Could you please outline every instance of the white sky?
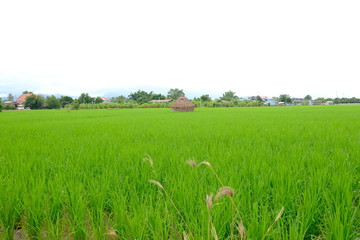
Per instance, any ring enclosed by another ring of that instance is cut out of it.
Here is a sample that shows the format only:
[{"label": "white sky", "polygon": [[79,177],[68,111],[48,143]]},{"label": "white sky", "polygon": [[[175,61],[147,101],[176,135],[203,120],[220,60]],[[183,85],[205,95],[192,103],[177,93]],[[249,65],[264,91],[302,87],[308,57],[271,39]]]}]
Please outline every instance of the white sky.
[{"label": "white sky", "polygon": [[225,1],[170,0],[122,1],[69,1],[33,1],[2,0],[0,4],[0,96],[6,96],[9,92],[18,94],[25,90],[46,94],[65,94],[77,96],[84,91],[94,95],[125,94],[141,89],[164,93],[170,88],[180,88],[190,95],[208,94],[218,98],[224,91],[233,90],[240,96],[258,95],[273,96],[286,93],[294,97],[303,97],[307,94],[317,97],[360,97],[360,1],[303,0]]}]

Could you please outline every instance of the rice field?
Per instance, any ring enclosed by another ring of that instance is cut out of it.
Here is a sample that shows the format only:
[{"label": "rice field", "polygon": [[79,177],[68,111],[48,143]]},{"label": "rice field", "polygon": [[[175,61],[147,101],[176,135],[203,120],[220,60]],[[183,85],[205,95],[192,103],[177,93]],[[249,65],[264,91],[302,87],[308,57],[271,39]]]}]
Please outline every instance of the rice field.
[{"label": "rice field", "polygon": [[190,113],[178,113],[163,109],[78,110],[7,111],[0,113],[0,239],[239,239],[356,239],[360,237],[360,106],[307,106],[301,107],[237,108],[199,108]]}]

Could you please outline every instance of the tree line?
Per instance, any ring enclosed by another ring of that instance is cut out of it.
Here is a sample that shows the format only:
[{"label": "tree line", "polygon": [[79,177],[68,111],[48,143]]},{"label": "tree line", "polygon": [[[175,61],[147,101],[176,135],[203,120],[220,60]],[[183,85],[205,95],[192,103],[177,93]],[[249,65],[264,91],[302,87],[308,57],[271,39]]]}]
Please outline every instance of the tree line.
[{"label": "tree line", "polygon": [[[139,90],[135,92],[130,93],[127,97],[122,95],[110,99],[112,103],[104,103],[104,100],[100,96],[94,97],[91,96],[87,93],[83,93],[77,98],[73,98],[69,96],[62,96],[58,98],[53,95],[45,97],[41,95],[33,93],[29,91],[24,91],[23,94],[32,94],[26,98],[24,105],[25,108],[36,109],[51,109],[70,108],[74,109],[99,108],[136,108],[141,107],[145,108],[160,107],[169,107],[171,103],[150,103],[151,100],[161,100],[170,99],[175,100],[182,96],[185,96],[184,89],[173,88],[168,91],[166,96],[160,93],[154,93],[153,91],[147,92],[143,90]],[[239,107],[250,106],[262,106],[268,104],[268,99],[264,99],[258,95],[245,99],[238,97],[234,91],[229,90],[225,92],[218,99],[212,99],[209,94],[204,94],[199,97],[192,98],[192,102],[198,107],[231,107],[235,106]],[[307,95],[303,98],[293,98],[287,94],[282,94],[277,97],[270,98],[271,101],[282,102],[286,104],[294,104],[308,105],[313,100],[311,96]],[[315,99],[315,101],[322,102],[332,101],[334,104],[349,103],[360,103],[360,99],[355,97],[351,98],[324,98],[320,97]],[[16,104],[4,104],[0,104],[0,112],[3,109],[9,110],[16,109]],[[14,102],[15,100],[13,95],[9,94],[6,101]]]}]

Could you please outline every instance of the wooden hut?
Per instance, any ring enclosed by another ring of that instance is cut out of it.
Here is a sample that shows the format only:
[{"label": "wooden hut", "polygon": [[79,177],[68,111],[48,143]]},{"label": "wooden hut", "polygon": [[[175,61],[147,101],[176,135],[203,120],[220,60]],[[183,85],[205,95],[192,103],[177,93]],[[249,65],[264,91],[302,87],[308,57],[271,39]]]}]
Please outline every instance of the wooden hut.
[{"label": "wooden hut", "polygon": [[171,105],[171,109],[174,111],[181,112],[190,112],[194,111],[195,108],[195,104],[194,104],[188,99],[184,96],[183,96],[179,98]]}]

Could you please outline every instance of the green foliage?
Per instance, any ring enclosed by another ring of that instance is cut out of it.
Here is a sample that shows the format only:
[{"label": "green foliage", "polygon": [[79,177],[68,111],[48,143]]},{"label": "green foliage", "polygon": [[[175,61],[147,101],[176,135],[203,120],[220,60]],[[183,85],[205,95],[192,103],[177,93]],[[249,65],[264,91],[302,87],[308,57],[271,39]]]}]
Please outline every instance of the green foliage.
[{"label": "green foliage", "polygon": [[99,97],[97,97],[94,99],[94,103],[97,104],[101,103],[104,101],[100,98],[102,97],[97,96]]},{"label": "green foliage", "polygon": [[[266,239],[355,239],[359,237],[360,222],[359,195],[359,171],[360,167],[359,134],[360,105],[340,106],[245,108],[202,108],[193,113],[185,114],[174,113],[167,109],[130,109],[95,111],[91,110],[73,111],[18,111],[1,113],[1,133],[0,164],[0,239],[14,239],[14,229],[20,229],[27,238],[44,239],[109,239],[112,231],[118,235],[112,239],[182,239],[182,231],[192,232],[194,239],[208,239],[208,210],[205,203],[206,195],[216,194],[221,185],[210,168],[204,165],[192,169],[185,160],[209,161],[222,183],[234,189],[233,200],[239,211],[248,239],[262,239],[283,205],[285,213],[272,228]],[[226,196],[215,201],[211,213],[212,223],[220,239],[231,239],[233,233],[232,224],[232,201]],[[165,187],[168,196],[157,186],[147,181],[155,178]],[[154,168],[142,160],[148,154],[152,157]],[[206,104],[225,104],[213,101]],[[180,217],[180,212],[189,228]],[[172,200],[179,211],[172,206]]]},{"label": "green foliage", "polygon": [[302,101],[301,104],[303,106],[309,105],[309,101]]},{"label": "green foliage", "polygon": [[28,90],[22,92],[24,93],[21,94],[32,94],[34,92],[30,91],[26,91]]},{"label": "green foliage", "polygon": [[353,97],[351,98],[341,98],[329,99],[329,101],[334,101],[334,103],[339,104],[355,103],[360,103],[360,98],[357,98]]},{"label": "green foliage", "polygon": [[40,95],[33,94],[27,97],[26,96],[25,105],[24,103],[25,108],[36,109],[40,109],[44,107],[45,99]]},{"label": "green foliage", "polygon": [[327,101],[324,97],[319,97],[314,100],[319,101],[323,102],[323,103]]},{"label": "green foliage", "polygon": [[152,99],[150,100],[164,100],[166,97],[164,95],[160,94],[152,94],[150,98]]},{"label": "green foliage", "polygon": [[279,102],[290,103],[292,103],[292,99],[291,99],[290,95],[286,94],[281,94],[278,99]]},{"label": "green foliage", "polygon": [[7,110],[15,110],[16,108],[17,107],[13,104],[6,104],[8,105],[4,105],[4,109]]},{"label": "green foliage", "polygon": [[80,108],[80,103],[76,98],[72,103],[71,105],[72,109],[77,110],[81,109]]},{"label": "green foliage", "polygon": [[145,103],[150,101],[152,92],[148,93],[146,91],[139,90],[137,91],[138,92],[130,93],[128,97],[129,99],[141,104],[141,103]]},{"label": "green foliage", "polygon": [[174,88],[174,89],[171,88],[168,92],[167,97],[171,99],[176,100],[180,97],[183,96],[185,96],[183,89]]},{"label": "green foliage", "polygon": [[258,94],[256,97],[256,101],[261,102],[263,102],[263,100]]},{"label": "green foliage", "polygon": [[306,95],[304,99],[310,101],[312,100],[312,97],[310,95]]},{"label": "green foliage", "polygon": [[201,94],[200,99],[202,102],[207,102],[211,101],[211,96],[210,98],[209,94],[204,94],[206,95],[202,95]]},{"label": "green foliage", "polygon": [[236,93],[232,91],[228,91],[224,93],[223,94],[220,98],[220,100],[225,101],[235,101],[239,99],[237,95],[236,97]]},{"label": "green foliage", "polygon": [[60,109],[61,105],[60,103],[60,99],[58,99],[53,95],[49,96],[47,96],[45,100],[45,104],[46,108],[51,109]]},{"label": "green foliage", "polygon": [[88,93],[82,93],[78,99],[78,100],[80,104],[82,103],[89,104],[87,103],[92,103],[93,101],[92,97],[90,97]]},{"label": "green foliage", "polygon": [[128,101],[128,99],[124,96],[120,95],[122,96],[113,97],[111,98],[111,102],[116,103],[123,103]]},{"label": "green foliage", "polygon": [[69,96],[61,96],[60,99],[60,104],[63,109],[66,105],[73,103],[71,102],[73,102],[73,98]]},{"label": "green foliage", "polygon": [[2,112],[3,106],[2,99],[0,97],[0,112]]}]

